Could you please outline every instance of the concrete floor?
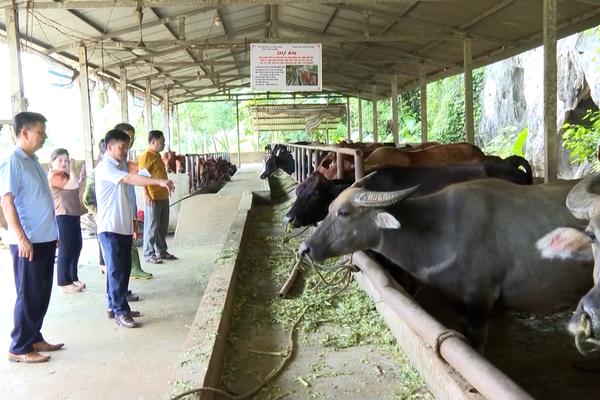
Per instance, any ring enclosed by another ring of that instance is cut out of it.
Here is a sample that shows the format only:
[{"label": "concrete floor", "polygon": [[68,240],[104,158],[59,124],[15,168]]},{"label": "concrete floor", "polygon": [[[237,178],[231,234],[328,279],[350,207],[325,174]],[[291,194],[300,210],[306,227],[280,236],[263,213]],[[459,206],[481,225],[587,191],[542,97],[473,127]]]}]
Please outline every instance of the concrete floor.
[{"label": "concrete floor", "polygon": [[[52,358],[48,363],[33,365],[9,363],[1,353],[9,348],[15,292],[10,255],[6,248],[0,248],[0,399],[157,399],[162,397],[174,368],[180,360],[184,342],[213,267],[213,262],[220,251],[223,243],[215,238],[225,238],[230,224],[227,214],[238,211],[234,201],[219,201],[213,194],[211,201],[201,202],[202,194],[195,201],[204,209],[191,219],[198,227],[209,226],[214,235],[205,235],[200,228],[194,240],[173,241],[170,250],[181,259],[160,265],[144,266],[145,270],[154,273],[155,278],[148,281],[131,281],[130,288],[142,298],[139,302],[131,303],[132,309],[142,312],[142,328],[130,330],[118,327],[105,316],[104,277],[97,269],[97,247],[95,239],[86,239],[80,262],[79,278],[89,286],[83,293],[66,295],[55,288],[42,331],[48,342],[66,342],[65,349],[51,354]],[[228,200],[236,192],[262,189],[262,183],[257,179],[260,167],[241,169],[226,186]],[[213,207],[216,212],[206,212]]]}]

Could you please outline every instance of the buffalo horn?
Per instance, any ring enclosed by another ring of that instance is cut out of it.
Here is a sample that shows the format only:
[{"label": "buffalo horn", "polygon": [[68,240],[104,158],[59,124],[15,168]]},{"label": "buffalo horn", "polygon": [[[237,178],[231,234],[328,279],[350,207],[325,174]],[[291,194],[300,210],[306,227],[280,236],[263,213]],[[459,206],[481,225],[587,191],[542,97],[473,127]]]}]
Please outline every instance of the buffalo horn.
[{"label": "buffalo horn", "polygon": [[394,204],[407,198],[419,189],[419,184],[410,188],[396,191],[384,192],[379,192],[366,190],[358,192],[354,197],[353,202],[360,207],[371,207],[375,208],[386,207]]},{"label": "buffalo horn", "polygon": [[367,180],[371,178],[377,171],[374,171],[356,181],[349,187],[353,188],[362,188]]},{"label": "buffalo horn", "polygon": [[589,215],[592,211],[595,202],[600,199],[600,194],[596,193],[597,189],[595,187],[600,181],[600,173],[594,173],[585,177],[573,187],[566,197],[566,205],[572,215],[579,219],[589,219]]}]

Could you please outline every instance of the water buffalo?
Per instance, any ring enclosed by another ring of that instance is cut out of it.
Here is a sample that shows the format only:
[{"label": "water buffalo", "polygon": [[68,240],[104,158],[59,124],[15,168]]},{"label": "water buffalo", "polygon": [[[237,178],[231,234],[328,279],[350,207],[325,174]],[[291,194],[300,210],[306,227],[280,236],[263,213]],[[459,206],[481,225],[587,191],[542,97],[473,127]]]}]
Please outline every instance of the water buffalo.
[{"label": "water buffalo", "polygon": [[564,207],[565,198],[574,183],[564,183],[549,185],[516,185],[502,180],[486,179],[454,184],[429,196],[410,198],[420,188],[414,187],[394,192],[373,192],[359,187],[364,181],[344,191],[330,206],[328,215],[312,235],[299,246],[300,254],[318,261],[360,250],[372,250],[378,252],[421,281],[442,292],[458,308],[464,319],[460,322],[466,334],[476,346],[483,345],[490,313],[495,305],[523,312],[553,312],[566,306],[572,306],[592,284],[590,270],[585,263],[572,260],[544,260],[535,248],[536,241],[544,234],[557,227],[575,224],[576,220]]},{"label": "water buffalo", "polygon": [[[402,189],[416,185],[420,185],[416,195],[426,195],[439,190],[451,184],[480,178],[491,177],[503,179],[519,184],[532,184],[531,168],[524,158],[516,156],[511,156],[504,160],[498,157],[486,157],[481,163],[427,167],[390,167],[379,169],[365,184],[366,189],[378,191],[388,191]],[[321,173],[315,172],[304,181],[299,184],[296,189],[296,199],[291,208],[285,216],[285,222],[297,227],[315,224],[326,216],[329,204],[344,190],[352,184],[352,179],[330,180],[326,179]],[[526,171],[520,169],[521,164]]]},{"label": "water buffalo", "polygon": [[600,215],[600,174],[596,173],[588,176],[581,180],[569,193],[566,200],[567,209],[578,219],[587,221],[587,226],[579,227],[566,225],[551,232],[538,241],[537,246],[542,256],[553,259],[587,260],[594,263],[593,274],[594,287],[581,299],[572,318],[569,323],[569,329],[574,336],[582,329],[588,329],[581,326],[590,323],[591,332],[587,334],[595,340],[600,339]]}]

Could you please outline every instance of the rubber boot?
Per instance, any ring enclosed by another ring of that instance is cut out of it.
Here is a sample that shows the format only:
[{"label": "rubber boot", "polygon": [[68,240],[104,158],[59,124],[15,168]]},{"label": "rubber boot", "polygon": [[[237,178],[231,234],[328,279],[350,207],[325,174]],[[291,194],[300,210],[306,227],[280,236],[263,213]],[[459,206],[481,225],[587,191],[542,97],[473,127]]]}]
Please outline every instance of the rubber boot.
[{"label": "rubber boot", "polygon": [[137,247],[132,247],[132,267],[131,272],[130,279],[150,279],[153,277],[153,273],[148,273],[142,270],[139,256]]}]

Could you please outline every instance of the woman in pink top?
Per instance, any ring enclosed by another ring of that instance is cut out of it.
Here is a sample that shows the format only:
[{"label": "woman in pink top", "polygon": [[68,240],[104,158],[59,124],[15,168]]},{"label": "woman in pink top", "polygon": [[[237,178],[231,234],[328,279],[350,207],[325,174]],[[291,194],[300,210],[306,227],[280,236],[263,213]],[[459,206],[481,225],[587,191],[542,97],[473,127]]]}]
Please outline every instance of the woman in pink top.
[{"label": "woman in pink top", "polygon": [[59,230],[59,243],[57,267],[57,278],[58,284],[65,293],[78,293],[87,286],[78,279],[78,262],[82,246],[82,237],[80,225],[80,217],[83,213],[80,201],[80,188],[83,188],[86,177],[84,167],[78,177],[75,173],[67,150],[60,148],[53,151],[51,155],[51,164],[48,176],[52,193],[54,198],[56,219]]}]

